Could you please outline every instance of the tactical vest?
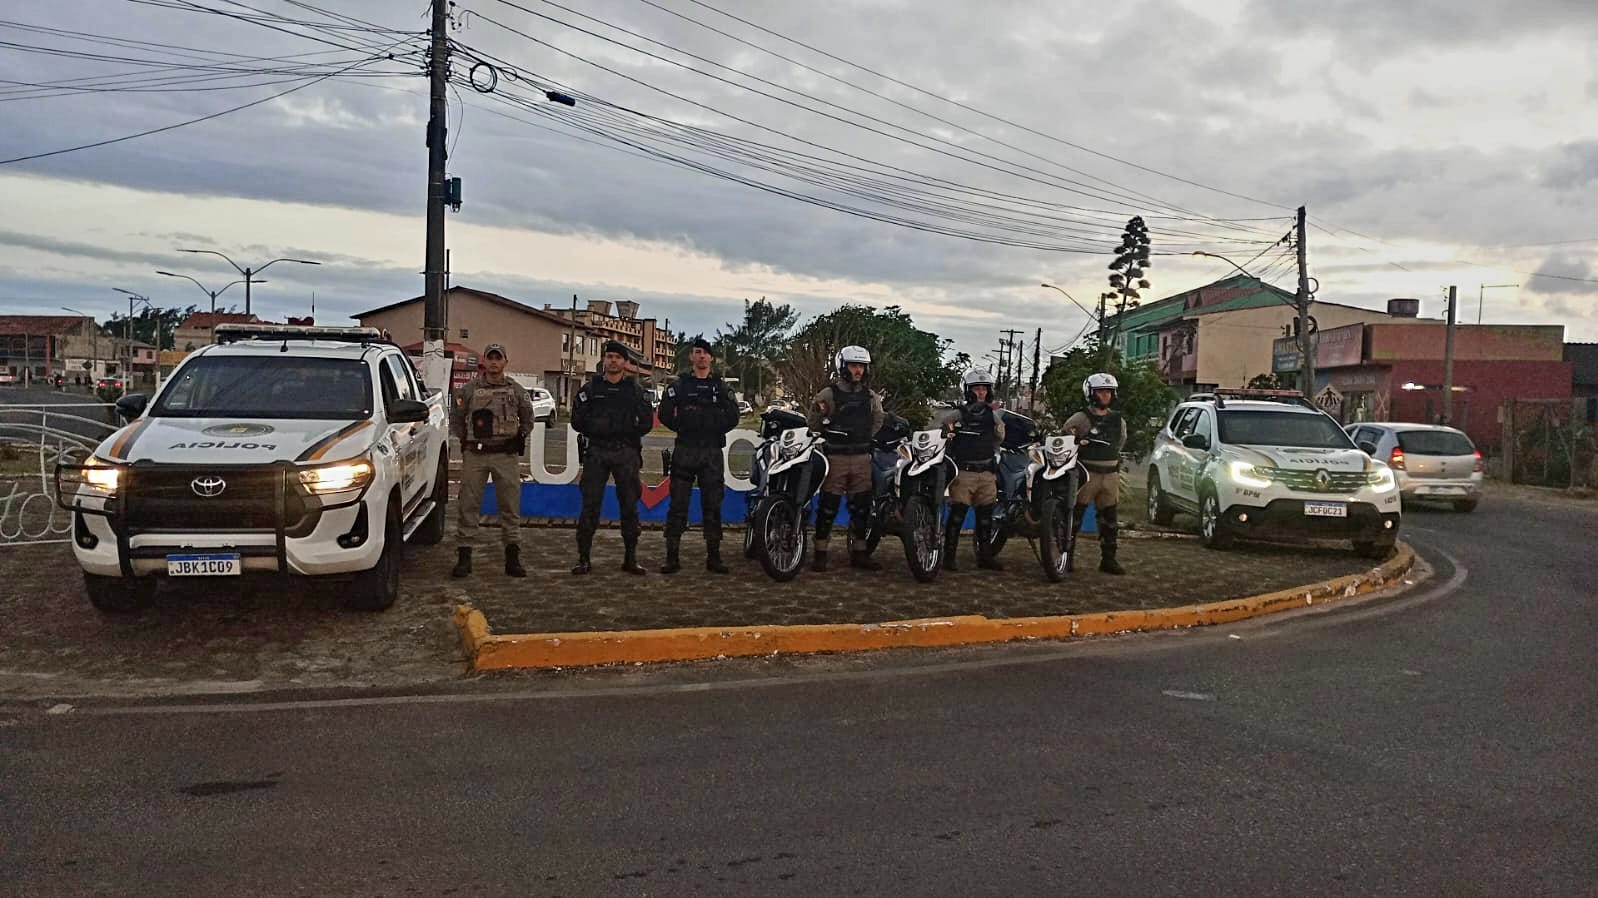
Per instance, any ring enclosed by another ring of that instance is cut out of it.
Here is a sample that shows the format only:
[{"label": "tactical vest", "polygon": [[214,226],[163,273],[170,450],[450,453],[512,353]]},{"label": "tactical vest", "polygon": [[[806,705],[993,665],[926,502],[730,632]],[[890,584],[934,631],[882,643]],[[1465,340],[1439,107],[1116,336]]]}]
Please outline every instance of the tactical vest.
[{"label": "tactical vest", "polygon": [[830,416],[829,430],[843,433],[842,437],[828,435],[827,446],[837,452],[850,453],[862,453],[870,450],[872,438],[872,420],[871,395],[863,386],[857,390],[847,391],[834,384],[832,390],[835,407]]},{"label": "tactical vest", "polygon": [[713,375],[701,380],[689,372],[679,376],[671,388],[677,405],[677,442],[685,446],[719,447],[724,445],[726,429],[722,426],[725,422],[719,419],[720,407],[725,398],[725,386],[723,380]]},{"label": "tactical vest", "polygon": [[590,438],[595,444],[641,446],[641,440],[635,429],[635,414],[641,398],[641,389],[630,376],[612,384],[602,376],[596,376],[586,388],[594,426]]},{"label": "tactical vest", "polygon": [[995,413],[989,404],[972,402],[962,408],[960,415],[960,430],[956,432],[950,454],[961,467],[979,466],[983,463],[991,463],[997,450]]},{"label": "tactical vest", "polygon": [[1088,436],[1091,440],[1102,441],[1109,445],[1101,445],[1095,442],[1081,447],[1079,456],[1084,462],[1119,463],[1119,444],[1123,426],[1121,413],[1111,410],[1101,417],[1094,415],[1090,410],[1087,414],[1091,427]]},{"label": "tactical vest", "polygon": [[475,441],[500,441],[516,437],[521,432],[520,409],[515,385],[508,382],[501,384],[490,384],[484,380],[479,379],[473,382],[466,409],[468,439]]}]

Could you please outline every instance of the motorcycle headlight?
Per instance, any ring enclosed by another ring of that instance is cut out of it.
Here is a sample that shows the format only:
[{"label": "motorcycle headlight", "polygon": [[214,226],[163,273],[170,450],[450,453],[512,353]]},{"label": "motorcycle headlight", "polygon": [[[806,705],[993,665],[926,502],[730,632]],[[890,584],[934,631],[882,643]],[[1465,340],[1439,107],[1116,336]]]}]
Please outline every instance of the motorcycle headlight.
[{"label": "motorcycle headlight", "polygon": [[1234,461],[1229,464],[1229,472],[1232,480],[1239,485],[1257,488],[1268,488],[1272,483],[1268,470],[1246,462]]},{"label": "motorcycle headlight", "polygon": [[1396,477],[1390,468],[1384,465],[1370,472],[1368,476],[1368,482],[1375,492],[1381,493],[1388,492],[1396,488]]},{"label": "motorcycle headlight", "polygon": [[340,463],[301,470],[299,474],[300,481],[311,493],[321,495],[362,489],[370,483],[374,475],[374,468],[371,462],[363,457]]}]

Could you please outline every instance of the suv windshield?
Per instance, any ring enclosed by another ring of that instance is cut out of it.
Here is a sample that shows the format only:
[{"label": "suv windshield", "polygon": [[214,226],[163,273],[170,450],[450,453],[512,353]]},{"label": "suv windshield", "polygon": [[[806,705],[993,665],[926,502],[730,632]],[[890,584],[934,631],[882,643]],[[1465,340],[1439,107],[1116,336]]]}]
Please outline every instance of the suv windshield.
[{"label": "suv windshield", "polygon": [[373,392],[367,365],[358,359],[298,358],[275,355],[269,358],[236,357],[201,357],[184,366],[151,411],[151,416],[178,417],[361,419],[371,416]]},{"label": "suv windshield", "polygon": [[1465,456],[1474,455],[1475,449],[1469,439],[1462,434],[1440,430],[1434,431],[1399,431],[1398,436],[1398,443],[1406,453],[1417,455],[1448,456]]},{"label": "suv windshield", "polygon": [[1229,410],[1219,412],[1220,441],[1231,444],[1311,448],[1344,449],[1354,448],[1350,438],[1335,422],[1325,415],[1287,412]]}]

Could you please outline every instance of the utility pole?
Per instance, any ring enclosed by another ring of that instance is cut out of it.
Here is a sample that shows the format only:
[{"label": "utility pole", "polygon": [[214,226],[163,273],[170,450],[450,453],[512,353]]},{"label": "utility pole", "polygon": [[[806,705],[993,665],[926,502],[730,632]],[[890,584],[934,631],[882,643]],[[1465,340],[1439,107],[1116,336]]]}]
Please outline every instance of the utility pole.
[{"label": "utility pole", "polygon": [[428,150],[428,188],[426,213],[425,288],[423,342],[424,376],[432,388],[449,391],[448,361],[445,357],[445,340],[447,328],[447,313],[445,287],[445,236],[447,135],[447,89],[449,69],[449,48],[447,34],[449,0],[431,0],[430,109],[426,138]]},{"label": "utility pole", "polygon": [[1311,297],[1307,267],[1306,228],[1306,210],[1304,206],[1297,207],[1295,224],[1298,283],[1296,300],[1299,347],[1301,355],[1301,388],[1306,398],[1314,399],[1316,371],[1309,312]]},{"label": "utility pole", "polygon": [[1003,393],[1007,407],[1013,404],[1014,396],[1014,382],[1019,380],[1020,374],[1020,364],[1017,360],[1015,336],[1023,332],[1016,329],[1006,329],[1000,332],[1006,335],[1005,341],[1007,365]]},{"label": "utility pole", "polygon": [[1040,376],[1041,340],[1041,328],[1037,328],[1035,336],[1032,369],[1032,376],[1030,381],[1029,400],[1029,412],[1036,412],[1036,399]]},{"label": "utility pole", "polygon": [[568,410],[572,407],[574,398],[573,379],[575,372],[575,365],[574,358],[577,335],[576,329],[578,296],[574,294],[572,298],[571,321],[571,327],[568,337],[568,353],[566,369],[567,373],[565,380],[564,389]]},{"label": "utility pole", "polygon": [[1449,286],[1448,291],[1447,320],[1445,344],[1443,399],[1442,424],[1451,426],[1452,420],[1453,369],[1454,365],[1457,286]]}]

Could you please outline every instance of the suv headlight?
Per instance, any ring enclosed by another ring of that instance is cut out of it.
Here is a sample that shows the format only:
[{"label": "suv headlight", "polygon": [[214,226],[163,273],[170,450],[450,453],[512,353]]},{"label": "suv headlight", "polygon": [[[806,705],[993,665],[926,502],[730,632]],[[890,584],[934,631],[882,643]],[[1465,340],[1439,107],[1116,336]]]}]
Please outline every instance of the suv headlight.
[{"label": "suv headlight", "polygon": [[116,495],[120,482],[120,467],[91,456],[84,461],[83,478],[84,484],[111,497]]},{"label": "suv headlight", "polygon": [[313,494],[322,495],[363,489],[373,480],[374,468],[370,460],[363,457],[335,464],[304,469],[299,472],[300,482]]},{"label": "suv headlight", "polygon": [[1269,487],[1273,482],[1269,474],[1269,469],[1262,468],[1247,462],[1233,461],[1228,464],[1228,470],[1232,481],[1237,484],[1261,489]]},{"label": "suv headlight", "polygon": [[1375,492],[1382,493],[1390,491],[1396,488],[1396,478],[1392,470],[1386,466],[1380,466],[1368,474],[1368,483]]}]

